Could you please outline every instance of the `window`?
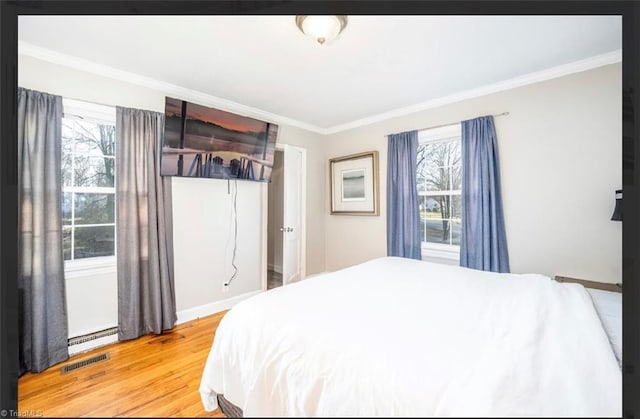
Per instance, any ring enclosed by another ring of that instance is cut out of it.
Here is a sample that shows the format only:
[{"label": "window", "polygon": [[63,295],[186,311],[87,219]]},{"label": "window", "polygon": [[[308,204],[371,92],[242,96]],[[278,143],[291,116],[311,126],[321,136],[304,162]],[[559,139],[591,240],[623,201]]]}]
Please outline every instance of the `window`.
[{"label": "window", "polygon": [[83,265],[98,261],[114,263],[115,249],[115,108],[92,104],[79,101],[63,99],[64,113],[62,124],[62,178],[63,186],[62,207],[63,229],[63,251],[66,267],[77,265],[76,261],[84,260]]},{"label": "window", "polygon": [[457,124],[448,126],[419,131],[419,144],[417,154],[417,184],[421,224],[420,229],[421,238],[425,255],[457,258],[459,252],[461,225],[461,186],[462,176],[461,153],[461,124]]}]

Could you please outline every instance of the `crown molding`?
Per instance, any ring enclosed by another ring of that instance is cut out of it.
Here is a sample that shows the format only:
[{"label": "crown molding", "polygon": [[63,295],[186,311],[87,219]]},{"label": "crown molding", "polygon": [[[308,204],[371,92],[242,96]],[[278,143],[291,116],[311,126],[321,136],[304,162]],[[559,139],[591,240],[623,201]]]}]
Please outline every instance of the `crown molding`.
[{"label": "crown molding", "polygon": [[332,134],[425,110],[519,87],[579,72],[622,61],[622,49],[520,76],[503,81],[460,92],[349,122],[331,127],[325,128],[245,105],[198,91],[179,86],[83,59],[54,51],[18,40],[18,53],[53,63],[160,91],[166,94],[215,107],[243,115],[268,121],[297,127],[316,133],[326,135]]},{"label": "crown molding", "polygon": [[137,85],[159,91],[171,96],[214,107],[246,116],[271,122],[293,126],[317,133],[323,134],[325,129],[297,120],[208,94],[130,72],[125,71],[101,64],[41,47],[22,41],[18,41],[18,53],[21,54],[78,70]]},{"label": "crown molding", "polygon": [[530,73],[503,81],[460,92],[434,99],[414,105],[397,109],[328,128],[323,130],[323,134],[332,134],[382,121],[388,119],[407,115],[413,113],[454,103],[535,83],[544,81],[622,61],[622,50],[619,49],[611,52],[539,71]]}]

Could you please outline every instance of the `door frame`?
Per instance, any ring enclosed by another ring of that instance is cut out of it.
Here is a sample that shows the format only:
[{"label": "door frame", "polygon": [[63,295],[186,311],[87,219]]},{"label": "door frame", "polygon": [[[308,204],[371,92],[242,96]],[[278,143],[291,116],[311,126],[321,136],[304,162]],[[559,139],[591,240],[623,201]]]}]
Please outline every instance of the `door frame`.
[{"label": "door frame", "polygon": [[[284,143],[276,143],[275,149],[284,153],[288,150],[295,149],[301,153],[301,164],[300,183],[301,187],[300,194],[300,232],[300,281],[306,277],[306,219],[307,171],[307,150],[305,148]],[[261,197],[262,228],[261,259],[261,290],[266,291],[268,286],[267,281],[268,262],[267,258],[268,246],[268,183],[265,182],[262,186]]]}]

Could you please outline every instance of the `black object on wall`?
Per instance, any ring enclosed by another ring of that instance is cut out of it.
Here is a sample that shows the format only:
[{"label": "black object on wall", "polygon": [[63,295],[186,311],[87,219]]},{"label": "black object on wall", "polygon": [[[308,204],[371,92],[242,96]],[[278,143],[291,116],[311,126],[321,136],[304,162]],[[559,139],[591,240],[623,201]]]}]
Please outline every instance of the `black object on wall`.
[{"label": "black object on wall", "polygon": [[616,202],[615,203],[615,207],[611,220],[616,221],[622,221],[622,189],[618,189],[615,193]]}]

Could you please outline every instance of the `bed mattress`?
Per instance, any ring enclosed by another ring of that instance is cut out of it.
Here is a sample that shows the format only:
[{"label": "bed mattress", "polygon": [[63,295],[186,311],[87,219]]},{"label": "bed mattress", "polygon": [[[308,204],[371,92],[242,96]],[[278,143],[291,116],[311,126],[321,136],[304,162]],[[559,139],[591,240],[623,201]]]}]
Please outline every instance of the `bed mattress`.
[{"label": "bed mattress", "polygon": [[408,259],[385,257],[259,294],[236,305],[220,322],[202,377],[200,391],[206,410],[216,409],[219,393],[246,416],[622,416],[622,388],[621,372],[591,298],[582,285],[556,282],[542,275],[498,274]]}]

